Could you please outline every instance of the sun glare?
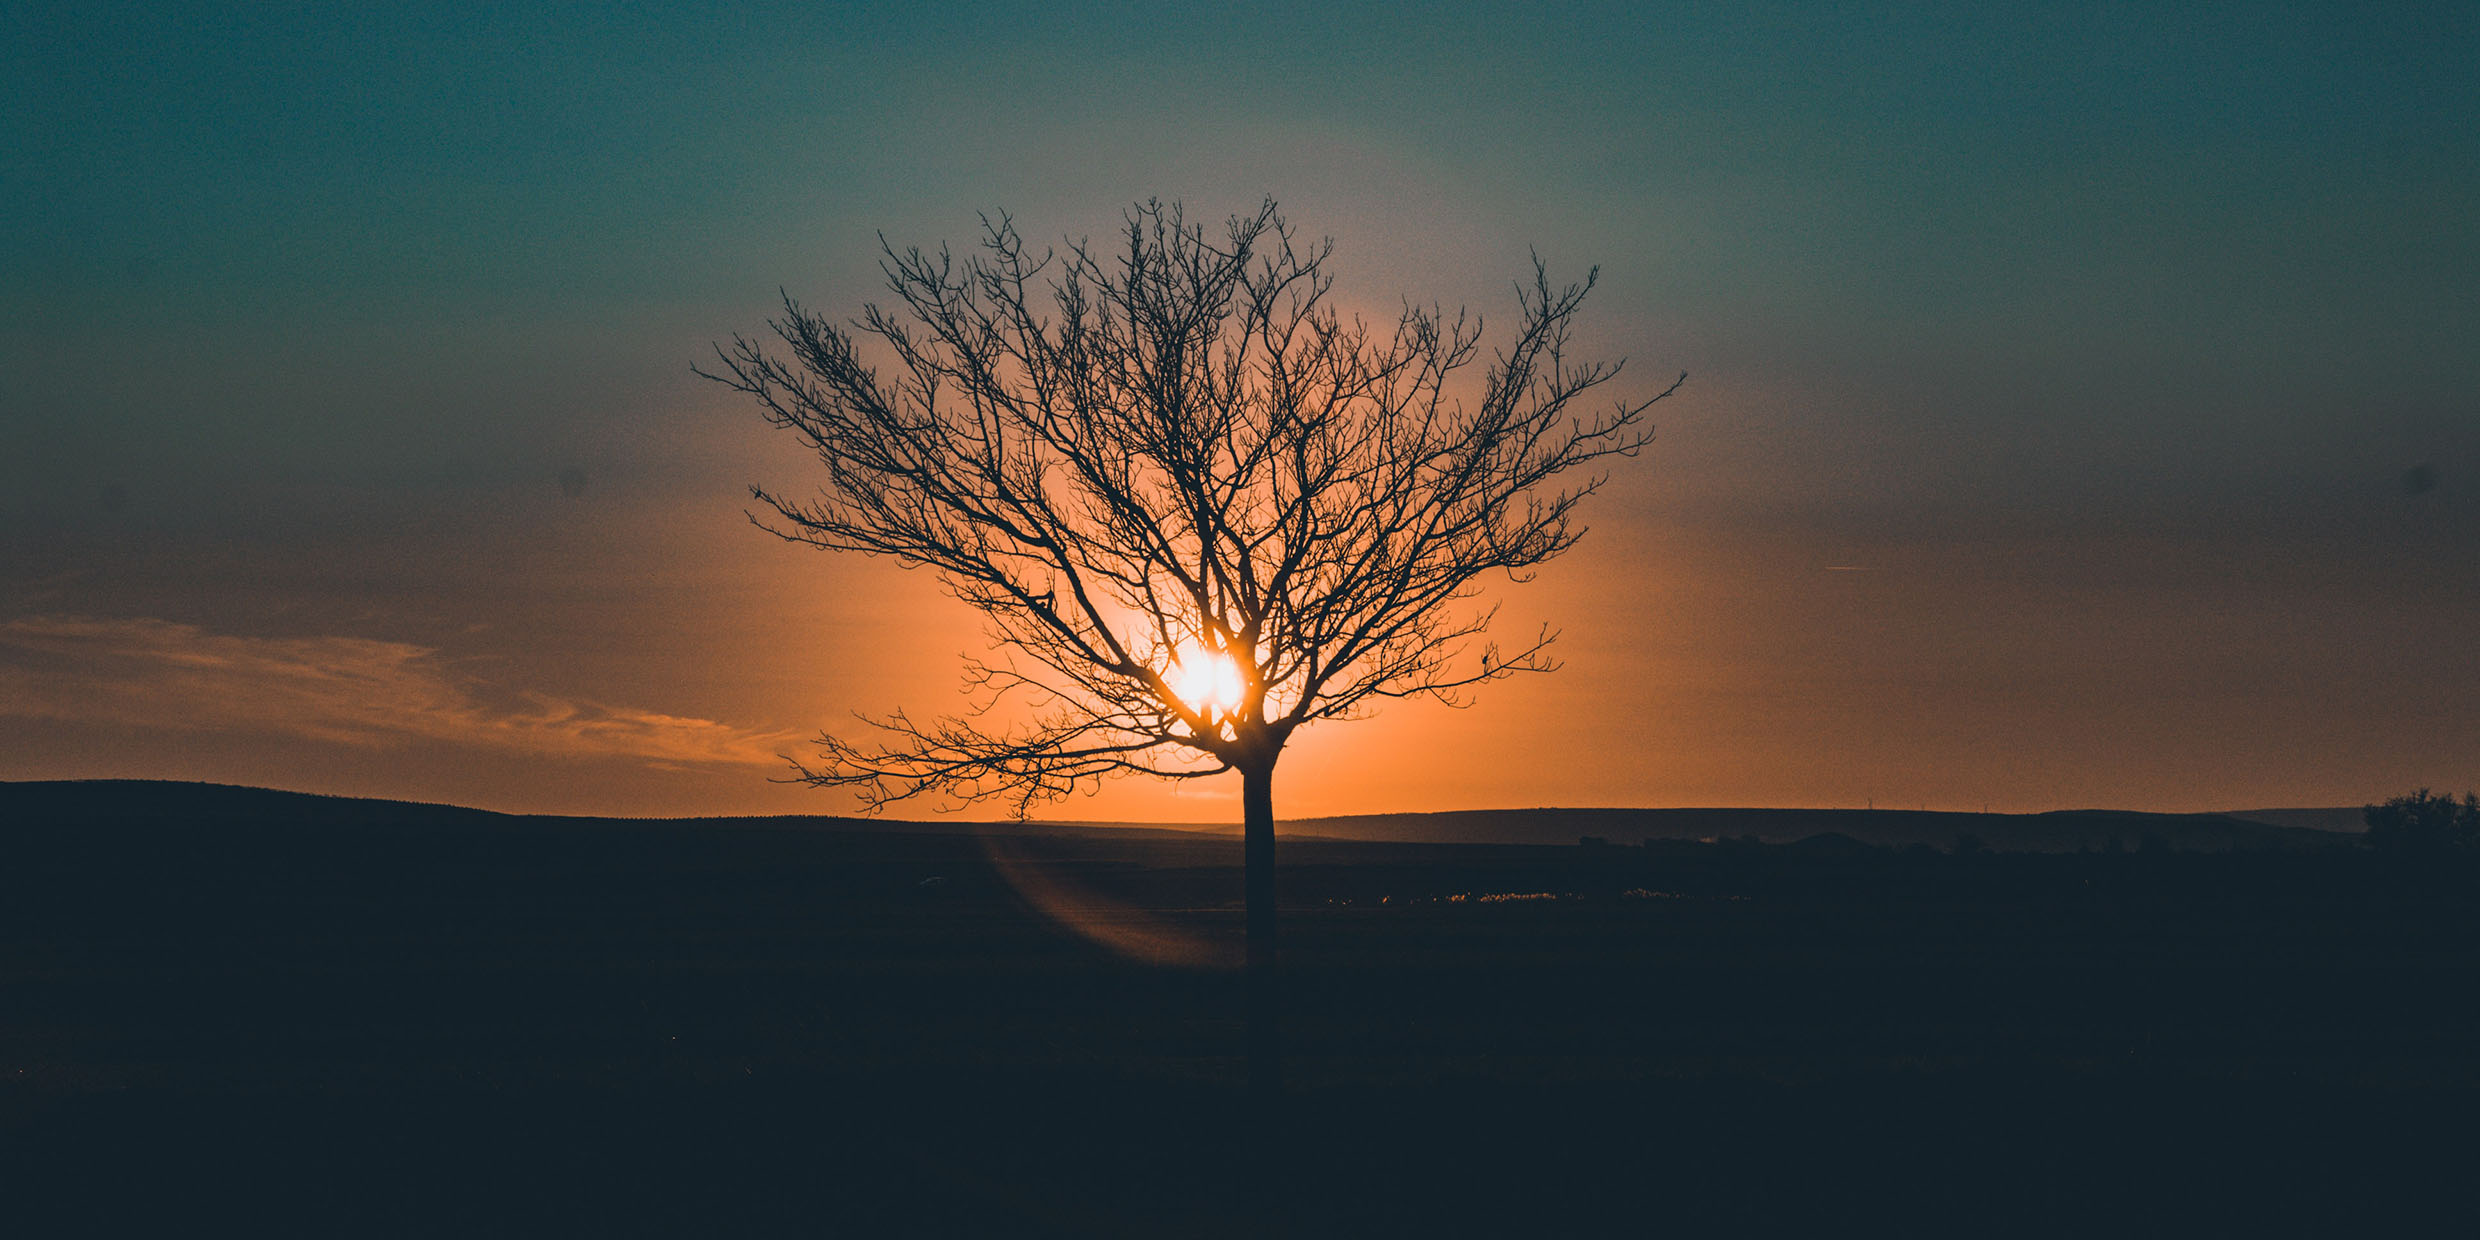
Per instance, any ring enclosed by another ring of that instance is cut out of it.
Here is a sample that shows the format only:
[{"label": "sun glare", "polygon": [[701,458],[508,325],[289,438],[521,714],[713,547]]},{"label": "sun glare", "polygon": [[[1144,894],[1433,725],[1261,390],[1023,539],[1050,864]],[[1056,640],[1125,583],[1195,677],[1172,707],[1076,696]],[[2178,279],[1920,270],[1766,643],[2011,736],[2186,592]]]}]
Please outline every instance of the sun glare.
[{"label": "sun glare", "polygon": [[1228,715],[1240,705],[1245,692],[1245,681],[1237,665],[1227,654],[1206,650],[1192,642],[1183,646],[1175,659],[1167,679],[1175,696],[1192,710],[1208,716]]}]

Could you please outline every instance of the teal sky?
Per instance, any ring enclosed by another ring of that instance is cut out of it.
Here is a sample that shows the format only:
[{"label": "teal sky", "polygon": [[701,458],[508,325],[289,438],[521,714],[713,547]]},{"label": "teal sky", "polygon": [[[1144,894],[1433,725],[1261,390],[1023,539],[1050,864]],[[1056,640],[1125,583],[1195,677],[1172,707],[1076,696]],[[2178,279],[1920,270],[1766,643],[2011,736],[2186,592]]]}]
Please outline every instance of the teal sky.
[{"label": "teal sky", "polygon": [[[2005,8],[1498,6],[1009,10],[996,6],[410,7],[395,11],[78,5],[0,14],[0,658],[0,777],[174,776],[541,809],[677,812],[844,806],[766,782],[773,753],[848,711],[945,707],[974,628],[925,582],[772,544],[741,519],[747,482],[799,483],[801,459],[690,368],[717,338],[760,327],[780,286],[817,306],[855,308],[876,293],[875,240],[969,242],[978,210],[1009,210],[1032,236],[1107,233],[1128,201],[1160,195],[1215,217],[1275,196],[1303,230],[1335,239],[1343,292],[1380,314],[1408,295],[1505,315],[1529,248],[1570,276],[1601,266],[1585,343],[1647,380],[1690,371],[1649,455],[1613,482],[1575,559],[1508,598],[1508,624],[1561,623],[1569,670],[1454,713],[1409,708],[1322,735],[1287,767],[1287,814],[1548,804],[1925,804],[1946,809],[2344,804],[2480,779],[2480,226],[2480,11],[2469,6]],[[1226,817],[1230,804],[1133,786],[1063,812],[1124,817]]]}]

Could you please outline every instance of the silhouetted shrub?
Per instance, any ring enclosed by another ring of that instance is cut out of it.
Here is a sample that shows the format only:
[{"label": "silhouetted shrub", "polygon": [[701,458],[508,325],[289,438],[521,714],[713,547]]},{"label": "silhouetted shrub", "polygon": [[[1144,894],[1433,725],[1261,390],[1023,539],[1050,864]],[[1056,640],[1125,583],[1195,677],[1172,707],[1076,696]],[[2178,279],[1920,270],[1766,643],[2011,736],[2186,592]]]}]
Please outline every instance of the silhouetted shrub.
[{"label": "silhouetted shrub", "polygon": [[2392,853],[2424,853],[2480,849],[2480,796],[2468,791],[2461,800],[2423,787],[2408,795],[2365,807],[2366,841],[2372,848]]}]

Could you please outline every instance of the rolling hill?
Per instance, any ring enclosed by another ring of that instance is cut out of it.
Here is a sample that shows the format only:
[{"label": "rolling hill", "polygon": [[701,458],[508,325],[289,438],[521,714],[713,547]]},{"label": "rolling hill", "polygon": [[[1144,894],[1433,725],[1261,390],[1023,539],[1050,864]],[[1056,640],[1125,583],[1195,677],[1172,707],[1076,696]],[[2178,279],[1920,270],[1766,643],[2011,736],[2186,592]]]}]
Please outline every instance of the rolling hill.
[{"label": "rolling hill", "polygon": [[[1550,808],[1342,816],[1286,820],[1283,832],[1292,837],[1375,842],[1572,846],[1588,836],[1614,845],[1751,839],[1776,846],[1830,834],[1871,846],[1951,848],[1966,837],[1998,852],[2066,852],[2165,847],[2178,851],[2295,850],[2349,845],[2350,836],[2305,824],[2338,820],[2339,811],[2260,811],[2258,816],[2082,810],[2021,814],[1859,809],[1677,808]],[[180,821],[203,830],[240,824],[403,830],[623,829],[655,823],[889,833],[958,834],[995,830],[1054,834],[1137,833],[1189,837],[1236,832],[1231,825],[1054,821],[1007,824],[790,815],[661,820],[508,814],[449,805],[329,796],[259,788],[167,781],[0,781],[0,822]]]}]

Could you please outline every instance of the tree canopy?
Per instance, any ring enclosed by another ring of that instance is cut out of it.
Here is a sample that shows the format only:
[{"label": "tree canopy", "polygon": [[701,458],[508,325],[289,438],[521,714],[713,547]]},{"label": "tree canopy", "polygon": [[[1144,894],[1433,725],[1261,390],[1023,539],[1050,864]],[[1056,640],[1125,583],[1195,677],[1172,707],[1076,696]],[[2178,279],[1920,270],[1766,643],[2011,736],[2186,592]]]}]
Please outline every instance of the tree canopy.
[{"label": "tree canopy", "polygon": [[2381,851],[2400,853],[2431,853],[2452,850],[2480,850],[2480,795],[2468,791],[2459,802],[2447,793],[2434,793],[2424,787],[2408,795],[2392,798],[2381,804],[2367,806],[2364,811],[2367,844]]},{"label": "tree canopy", "polygon": [[[976,253],[881,246],[889,302],[839,323],[786,296],[770,342],[735,336],[712,377],[757,399],[769,419],[813,448],[826,473],[812,495],[754,487],[759,523],[784,538],[932,569],[947,591],[986,616],[995,654],[968,664],[976,710],[928,721],[898,711],[866,742],[828,735],[804,779],[854,788],[872,807],[937,789],[960,797],[1010,796],[1019,810],[1119,771],[1173,778],[1270,770],[1288,738],[1306,723],[1361,715],[1382,699],[1424,695],[1456,704],[1479,683],[1550,667],[1548,629],[1504,649],[1484,637],[1496,609],[1473,602],[1492,574],[1522,579],[1582,536],[1576,506],[1604,482],[1594,463],[1638,452],[1652,437],[1644,415],[1686,376],[1648,397],[1586,400],[1620,376],[1620,366],[1570,358],[1570,328],[1597,274],[1559,286],[1536,257],[1511,335],[1484,358],[1480,318],[1413,303],[1378,326],[1339,312],[1327,268],[1332,243],[1305,244],[1271,201],[1212,232],[1158,201],[1132,208],[1115,243],[1032,250],[1007,216],[987,217]],[[992,708],[1009,698],[1025,703],[1010,723]]]}]

